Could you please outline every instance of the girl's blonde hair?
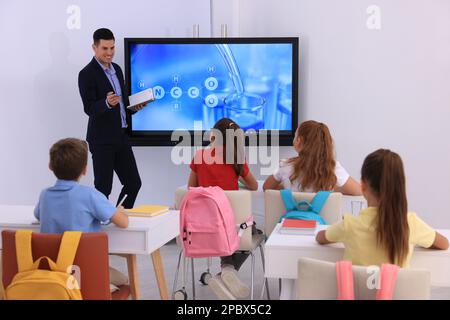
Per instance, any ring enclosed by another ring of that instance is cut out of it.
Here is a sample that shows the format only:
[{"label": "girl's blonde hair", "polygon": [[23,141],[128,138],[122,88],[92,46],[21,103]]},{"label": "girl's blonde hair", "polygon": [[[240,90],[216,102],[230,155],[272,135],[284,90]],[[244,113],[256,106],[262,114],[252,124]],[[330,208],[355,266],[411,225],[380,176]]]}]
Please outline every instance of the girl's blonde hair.
[{"label": "girl's blonde hair", "polygon": [[335,173],[336,163],[334,153],[334,147],[332,138],[328,128],[325,124],[312,120],[301,123],[296,131],[296,138],[301,140],[301,149],[298,156],[287,160],[294,168],[293,173],[290,177],[291,184],[298,180],[303,189],[311,188],[315,191],[324,190],[334,190],[337,180]]}]

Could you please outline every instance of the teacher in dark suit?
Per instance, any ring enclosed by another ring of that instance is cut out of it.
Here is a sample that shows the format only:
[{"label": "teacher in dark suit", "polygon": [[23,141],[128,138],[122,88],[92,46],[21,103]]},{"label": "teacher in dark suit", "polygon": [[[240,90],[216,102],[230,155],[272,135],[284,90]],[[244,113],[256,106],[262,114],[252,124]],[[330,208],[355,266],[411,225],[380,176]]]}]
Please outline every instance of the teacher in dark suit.
[{"label": "teacher in dark suit", "polygon": [[95,55],[89,64],[84,67],[79,73],[78,80],[79,91],[81,96],[85,112],[89,117],[87,132],[87,139],[92,156],[95,181],[95,187],[107,197],[111,194],[114,171],[115,171],[123,187],[119,196],[118,203],[126,193],[127,197],[123,204],[124,208],[132,208],[141,186],[141,181],[132,149],[129,140],[127,129],[130,123],[131,114],[143,109],[143,105],[139,105],[132,111],[125,107],[129,105],[127,92],[124,83],[123,73],[119,65],[112,62],[115,52],[115,41],[113,33],[107,29],[103,28],[95,31],[93,35],[93,48]]}]

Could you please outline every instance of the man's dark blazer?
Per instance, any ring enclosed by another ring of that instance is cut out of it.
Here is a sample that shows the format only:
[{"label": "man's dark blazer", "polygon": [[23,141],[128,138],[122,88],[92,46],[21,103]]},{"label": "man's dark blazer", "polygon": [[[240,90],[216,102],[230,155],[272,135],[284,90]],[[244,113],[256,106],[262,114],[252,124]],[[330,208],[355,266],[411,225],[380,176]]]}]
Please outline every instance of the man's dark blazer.
[{"label": "man's dark blazer", "polygon": [[[84,111],[89,117],[86,140],[91,144],[118,144],[123,142],[123,133],[119,105],[114,106],[113,108],[109,109],[106,103],[106,97],[108,92],[114,91],[113,87],[99,64],[94,57],[90,63],[83,68],[79,73],[78,80],[78,84],[80,93],[84,107]],[[128,96],[128,92],[124,84],[124,78],[123,73],[119,65],[112,63],[121,86],[122,96],[126,112],[127,123],[130,127],[130,120],[132,112],[125,107],[129,105]]]}]

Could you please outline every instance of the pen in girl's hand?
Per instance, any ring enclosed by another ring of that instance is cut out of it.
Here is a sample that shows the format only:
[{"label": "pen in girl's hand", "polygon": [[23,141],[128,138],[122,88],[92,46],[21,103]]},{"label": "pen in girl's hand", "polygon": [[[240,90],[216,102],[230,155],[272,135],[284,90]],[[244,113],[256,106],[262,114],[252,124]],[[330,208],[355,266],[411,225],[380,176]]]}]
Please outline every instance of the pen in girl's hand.
[{"label": "pen in girl's hand", "polygon": [[124,196],[117,206],[117,207],[121,206],[127,197],[127,194],[124,195]]}]

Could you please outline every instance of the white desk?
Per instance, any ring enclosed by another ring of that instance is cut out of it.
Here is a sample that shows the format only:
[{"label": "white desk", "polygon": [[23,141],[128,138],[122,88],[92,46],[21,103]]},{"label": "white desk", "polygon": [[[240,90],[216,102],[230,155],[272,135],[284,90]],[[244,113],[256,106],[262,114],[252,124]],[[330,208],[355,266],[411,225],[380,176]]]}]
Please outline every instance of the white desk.
[{"label": "white desk", "polygon": [[[344,251],[344,246],[340,244],[319,245],[315,240],[315,236],[286,235],[278,233],[280,224],[278,224],[268,239],[265,245],[265,276],[269,278],[282,278],[282,287],[280,299],[295,299],[296,289],[296,283],[298,268],[298,258],[305,257],[334,262],[342,259]],[[433,250],[421,248],[415,248],[411,261],[411,268],[424,269],[430,270],[431,274],[431,285],[450,287],[450,250]],[[450,230],[436,230],[448,238],[450,238]]]},{"label": "white desk", "polygon": [[[130,217],[129,223],[129,227],[125,229],[118,228],[113,225],[104,226],[104,230],[108,236],[109,253],[123,255],[127,259],[131,290],[134,298],[139,299],[140,295],[137,273],[136,256],[138,254],[151,255],[157,281],[160,292],[161,299],[169,299],[169,293],[164,274],[163,265],[159,249],[165,244],[174,238],[179,235],[179,211],[175,210],[170,211],[155,217],[149,218]],[[0,231],[5,230],[30,229],[35,232],[39,232],[40,226],[31,223],[35,220],[33,213],[34,206],[12,206],[0,205]],[[1,237],[0,239],[0,249],[2,248]]]}]

